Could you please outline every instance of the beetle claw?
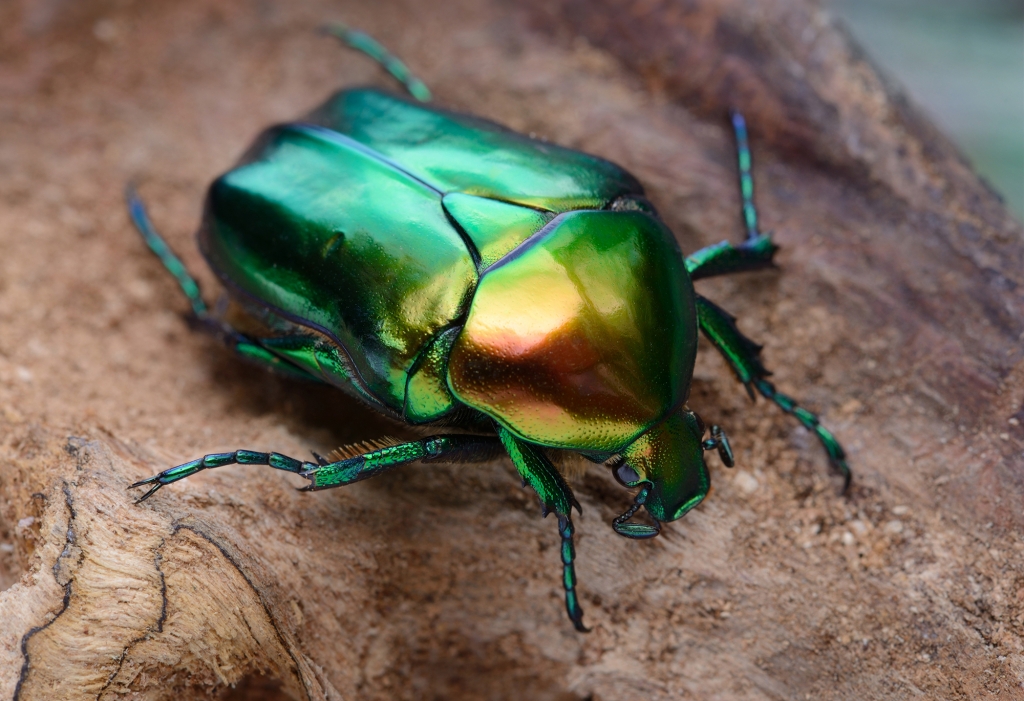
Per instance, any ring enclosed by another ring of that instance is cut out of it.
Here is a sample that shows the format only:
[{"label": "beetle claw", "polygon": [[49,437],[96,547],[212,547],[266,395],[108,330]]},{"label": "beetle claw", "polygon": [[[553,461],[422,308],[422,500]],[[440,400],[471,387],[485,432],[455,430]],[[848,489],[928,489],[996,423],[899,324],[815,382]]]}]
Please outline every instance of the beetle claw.
[{"label": "beetle claw", "polygon": [[127,487],[127,489],[131,489],[156,482],[159,480],[160,475],[155,475],[148,478],[139,481],[132,484]]},{"label": "beetle claw", "polygon": [[[141,503],[146,500],[156,492],[159,488],[163,486],[161,483],[157,482],[157,483],[134,502],[136,505]],[[144,484],[149,482],[151,480],[146,480],[137,484]]]}]

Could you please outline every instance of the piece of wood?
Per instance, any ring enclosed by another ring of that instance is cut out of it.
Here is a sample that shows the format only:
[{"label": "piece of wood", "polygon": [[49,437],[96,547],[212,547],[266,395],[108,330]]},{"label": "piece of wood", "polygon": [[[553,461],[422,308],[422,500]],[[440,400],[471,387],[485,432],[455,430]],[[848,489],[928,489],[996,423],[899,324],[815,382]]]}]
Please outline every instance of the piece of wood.
[{"label": "piece of wood", "polygon": [[[0,589],[0,697],[24,699],[380,698],[523,699],[1024,698],[1024,459],[1023,232],[942,135],[878,73],[817,3],[803,0],[600,0],[268,3],[251,0],[62,4],[26,0],[0,6]],[[416,466],[341,490],[301,495],[299,479],[263,468],[230,467],[196,476],[135,507],[129,483],[206,452],[244,447],[300,455],[391,433],[393,427],[329,390],[267,377],[187,327],[186,303],[128,225],[121,198],[123,184],[136,178],[158,224],[213,295],[215,288],[191,241],[207,182],[230,166],[264,125],[300,116],[341,85],[387,81],[373,65],[312,30],[333,19],[364,28],[400,54],[429,83],[440,103],[618,161],[639,176],[685,250],[742,234],[727,109],[740,107],[751,123],[758,205],[782,247],[778,271],[699,283],[702,292],[736,315],[743,331],[762,343],[777,386],[820,414],[849,450],[855,485],[843,498],[813,437],[763,401],[752,405],[710,347],[702,347],[689,405],[730,432],[739,465],[730,472],[709,456],[714,490],[702,505],[651,542],[627,542],[608,526],[631,497],[596,467],[574,485],[585,515],[577,521],[578,575],[590,635],[575,634],[562,609],[556,530],[504,461],[486,465]]]}]

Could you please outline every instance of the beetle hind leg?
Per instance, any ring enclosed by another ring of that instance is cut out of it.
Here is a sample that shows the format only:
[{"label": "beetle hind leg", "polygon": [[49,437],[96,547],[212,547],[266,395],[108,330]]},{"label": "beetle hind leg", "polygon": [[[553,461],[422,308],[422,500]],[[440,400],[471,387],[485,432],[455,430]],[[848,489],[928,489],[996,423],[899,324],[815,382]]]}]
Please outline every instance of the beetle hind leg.
[{"label": "beetle hind leg", "polygon": [[224,321],[211,314],[203,298],[198,283],[191,275],[181,260],[157,231],[149,216],[144,203],[133,186],[129,185],[126,189],[125,196],[130,218],[147,245],[177,282],[190,304],[193,317],[203,329],[214,334],[243,358],[285,376],[317,382],[322,380],[279,357],[255,340],[237,331]]},{"label": "beetle hind leg", "polygon": [[410,442],[390,444],[331,462],[314,453],[315,463],[296,459],[276,452],[267,453],[247,450],[211,454],[168,469],[158,474],[130,485],[128,489],[151,486],[136,502],[145,501],[163,486],[191,476],[201,471],[235,464],[267,466],[301,475],[311,482],[302,491],[312,491],[342,486],[366,479],[403,464],[422,459],[439,461],[448,456],[457,456],[465,451],[485,450],[497,443],[497,438],[486,436],[456,435],[441,435]]},{"label": "beetle hind leg", "polygon": [[154,227],[143,202],[133,186],[129,185],[126,189],[125,195],[130,217],[134,225],[152,251],[176,280],[189,302],[197,319],[204,320],[208,317],[207,305],[203,299],[197,282],[189,273],[185,266]]},{"label": "beetle hind leg", "polygon": [[351,29],[341,24],[334,24],[324,27],[324,31],[336,37],[350,47],[365,54],[375,61],[399,81],[411,96],[422,102],[429,102],[432,98],[430,91],[424,83],[412,73],[405,63],[369,35],[361,31]]}]

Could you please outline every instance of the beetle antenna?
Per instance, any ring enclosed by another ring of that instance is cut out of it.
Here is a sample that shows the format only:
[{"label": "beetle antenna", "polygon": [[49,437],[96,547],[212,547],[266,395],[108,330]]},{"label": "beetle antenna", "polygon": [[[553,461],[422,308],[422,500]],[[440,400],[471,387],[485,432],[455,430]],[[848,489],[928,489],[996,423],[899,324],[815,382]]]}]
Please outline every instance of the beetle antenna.
[{"label": "beetle antenna", "polygon": [[732,450],[731,445],[724,431],[717,425],[712,425],[711,430],[711,437],[707,440],[703,441],[702,447],[705,451],[717,449],[720,458],[725,466],[730,468],[735,466],[734,454]]},{"label": "beetle antenna", "polygon": [[754,189],[751,167],[752,160],[748,140],[747,124],[742,114],[734,110],[731,114],[731,119],[735,135],[738,159],[740,190],[744,220],[746,227],[748,240],[759,237],[757,214],[753,199]]},{"label": "beetle antenna", "polygon": [[333,24],[323,27],[323,31],[338,38],[350,47],[365,54],[378,63],[403,85],[412,97],[422,102],[430,102],[432,98],[431,92],[423,82],[411,72],[405,63],[369,35],[361,31],[351,29],[342,24]]},{"label": "beetle antenna", "polygon": [[134,225],[149,247],[169,272],[174,276],[190,303],[195,316],[204,320],[207,315],[207,305],[203,299],[197,282],[189,273],[186,267],[156,230],[149,217],[144,204],[133,184],[129,183],[126,188],[125,195],[130,217]]},{"label": "beetle antenna", "polygon": [[645,539],[657,536],[660,532],[660,523],[654,519],[654,526],[638,523],[627,523],[645,503],[650,493],[650,488],[649,484],[644,484],[636,495],[633,505],[625,512],[612,520],[613,530],[620,535],[632,539]]}]

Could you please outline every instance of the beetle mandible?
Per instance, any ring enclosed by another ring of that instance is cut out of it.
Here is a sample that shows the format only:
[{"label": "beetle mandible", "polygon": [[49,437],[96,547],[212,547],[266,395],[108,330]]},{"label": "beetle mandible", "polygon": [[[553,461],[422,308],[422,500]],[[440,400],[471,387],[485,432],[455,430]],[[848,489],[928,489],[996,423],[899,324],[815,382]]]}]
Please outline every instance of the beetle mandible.
[{"label": "beetle mandible", "polygon": [[[616,532],[631,539],[650,538],[698,504],[710,489],[703,451],[716,450],[727,467],[734,463],[729,441],[718,426],[707,427],[686,405],[700,330],[724,356],[752,398],[759,392],[816,434],[847,488],[851,478],[843,449],[812,413],[772,387],[756,344],[739,332],[733,317],[694,291],[693,280],[770,267],[777,247],[757,226],[746,122],[733,112],[745,239],[739,246],[723,241],[685,257],[634,177],[610,161],[527,137],[480,118],[427,106],[431,92],[403,63],[366,34],[339,26],[329,31],[378,61],[407,89],[413,100],[372,89],[342,89],[304,121],[273,127],[260,137],[239,165],[211,184],[198,237],[201,251],[229,293],[228,313],[209,311],[193,278],[155,230],[134,190],[128,191],[129,214],[145,240],[182,287],[199,322],[244,357],[288,375],[333,385],[389,417],[417,427],[457,429],[410,442],[380,441],[349,446],[312,462],[248,449],[207,455],[131,485],[150,486],[139,502],[168,484],[207,469],[235,464],[264,465],[302,475],[312,491],[351,484],[407,463],[483,460],[504,452],[541,500],[543,513],[557,514],[567,614],[577,630],[586,631],[576,589],[571,509],[580,507],[550,455],[563,450],[609,467],[622,486],[637,489],[633,504],[611,524]],[[630,520],[643,507],[654,525]]]}]

